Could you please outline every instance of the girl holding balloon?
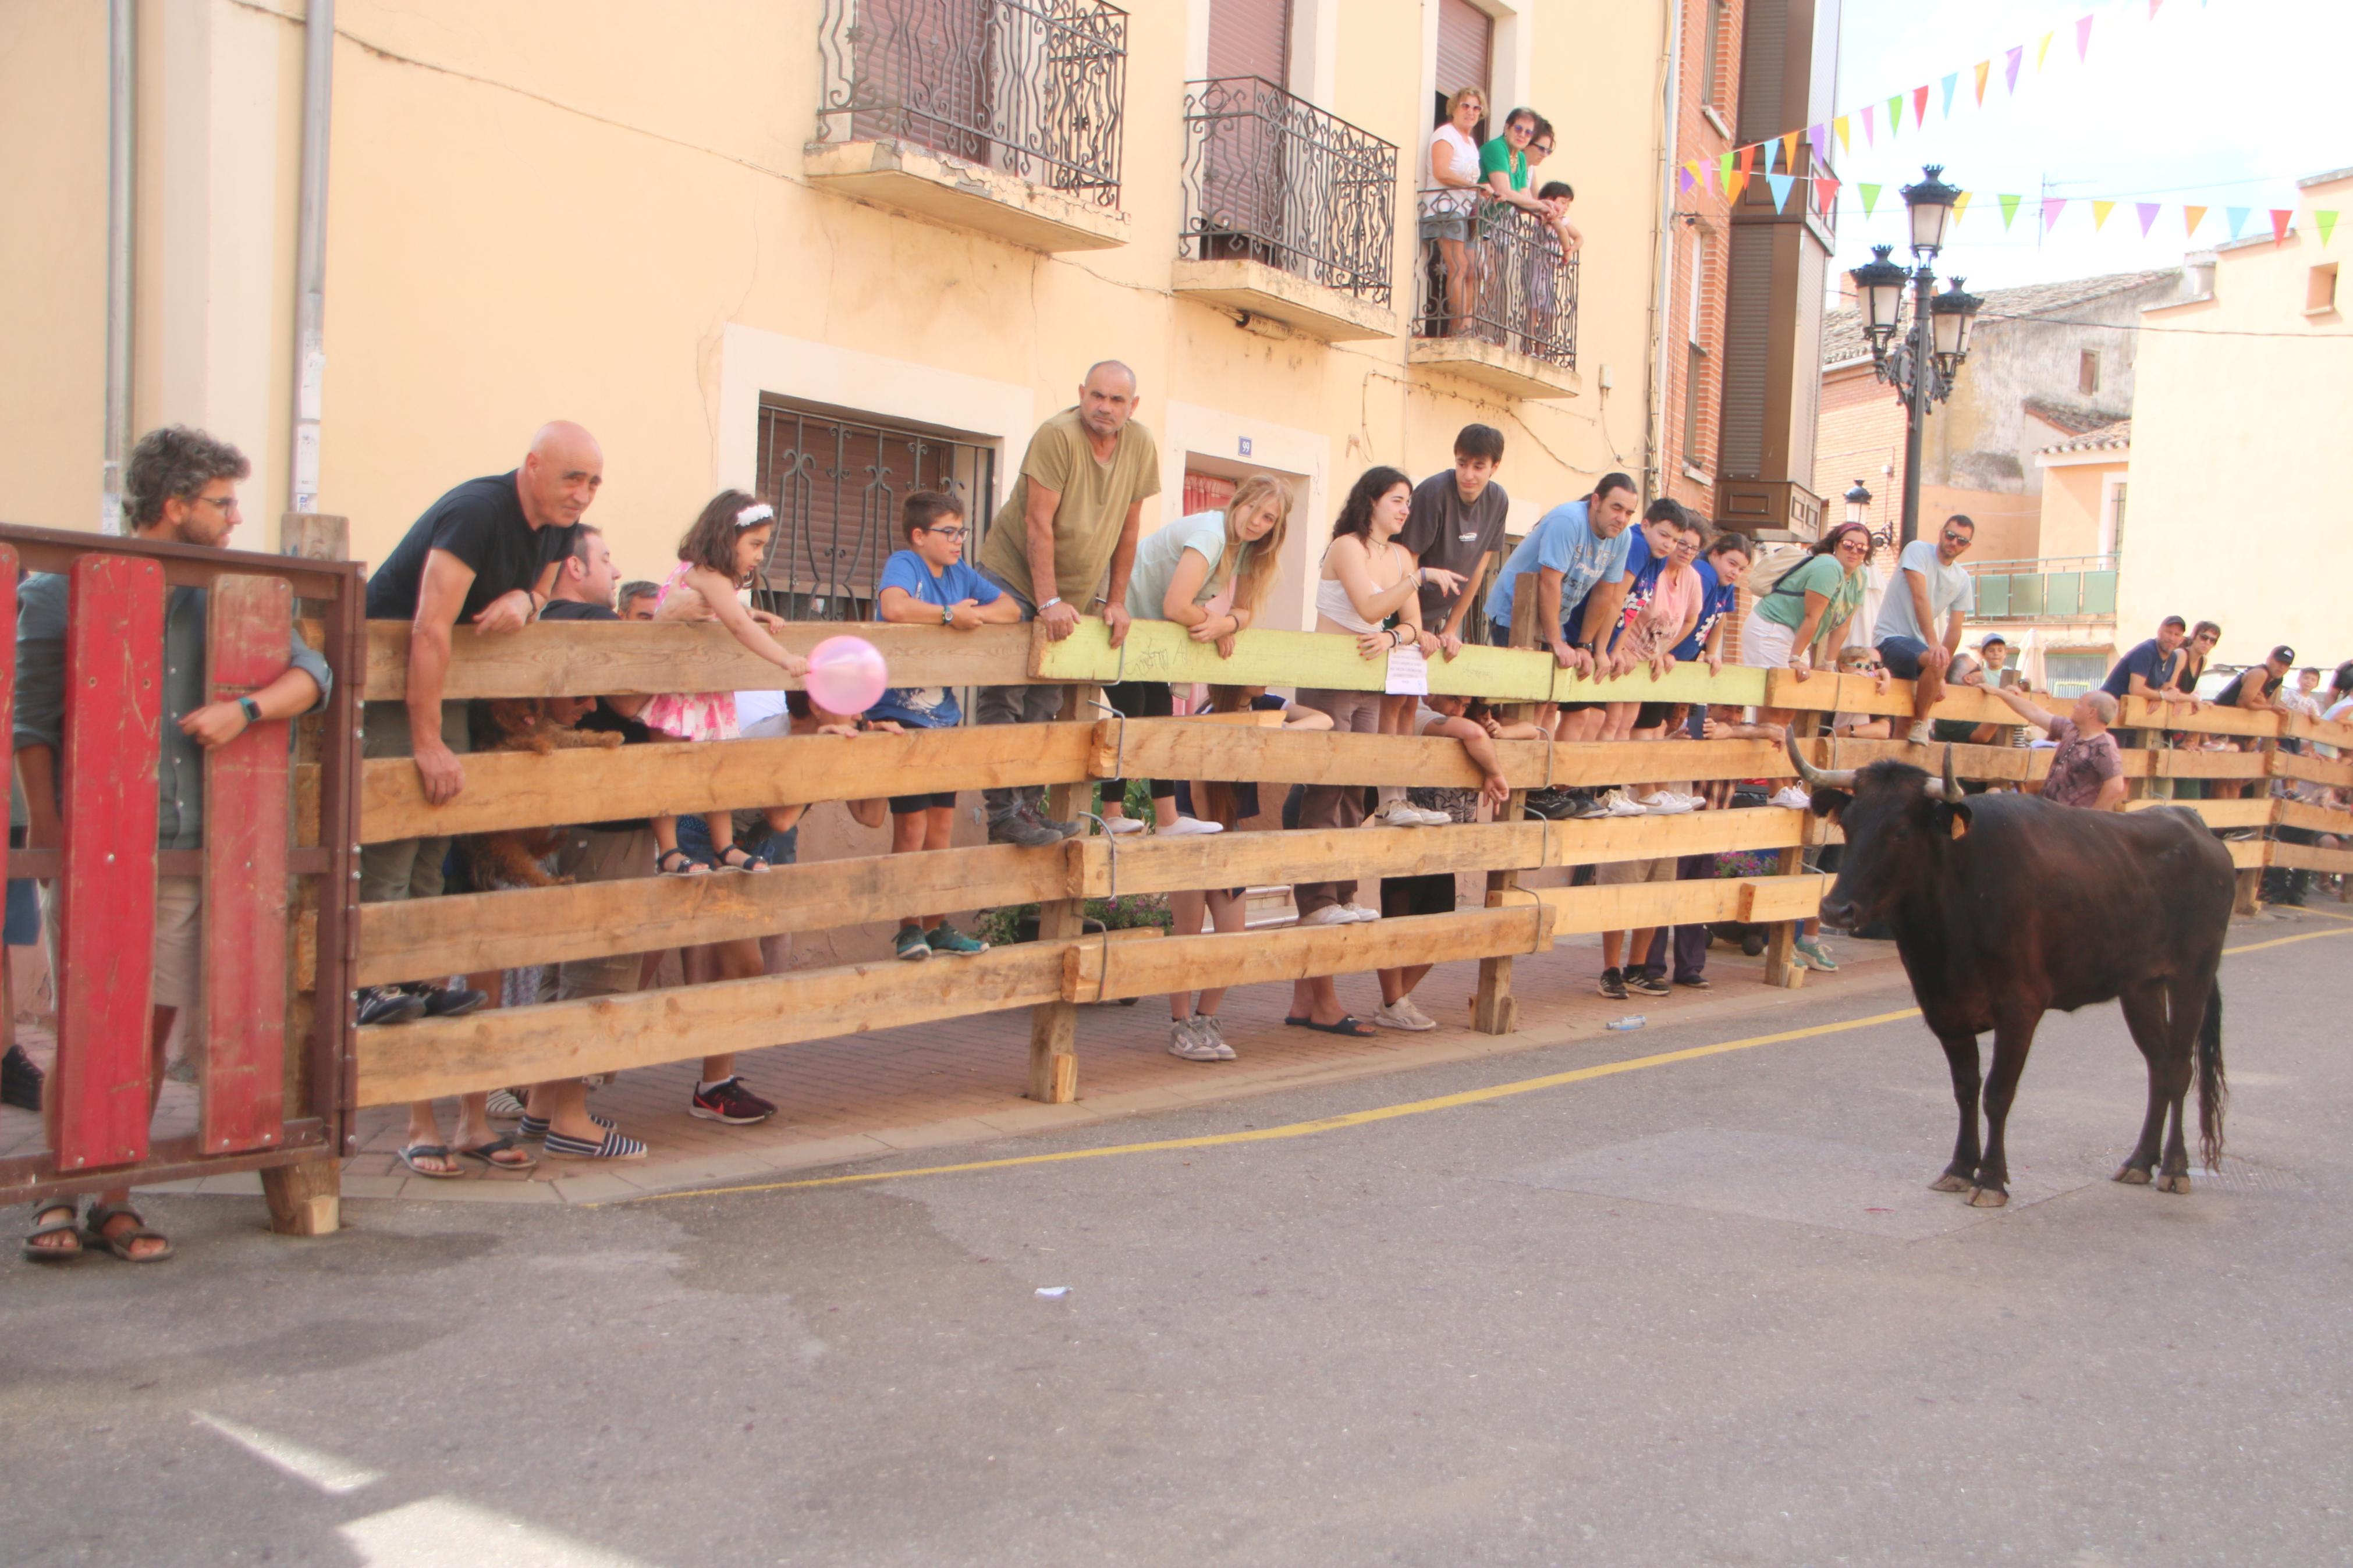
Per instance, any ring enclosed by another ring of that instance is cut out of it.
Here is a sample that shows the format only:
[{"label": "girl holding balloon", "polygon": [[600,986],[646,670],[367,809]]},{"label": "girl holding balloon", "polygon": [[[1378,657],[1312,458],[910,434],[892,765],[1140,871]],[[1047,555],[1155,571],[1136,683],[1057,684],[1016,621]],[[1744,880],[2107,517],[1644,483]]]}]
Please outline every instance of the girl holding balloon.
[{"label": "girl holding balloon", "polygon": [[[808,673],[809,662],[784,647],[765,628],[785,624],[776,616],[742,605],[736,593],[753,579],[774,535],[774,509],[744,491],[728,489],[707,504],[678,544],[679,564],[658,589],[656,620],[719,621],[744,646],[797,679]],[[641,719],[651,728],[681,741],[730,740],[739,735],[733,690],[657,695],[645,708]],[[720,811],[704,816],[714,865],[742,871],[766,871],[770,867],[766,856],[750,853],[734,844],[733,812]],[[657,870],[672,875],[702,874],[712,868],[679,847],[676,817],[654,817],[650,825],[658,846]]]}]

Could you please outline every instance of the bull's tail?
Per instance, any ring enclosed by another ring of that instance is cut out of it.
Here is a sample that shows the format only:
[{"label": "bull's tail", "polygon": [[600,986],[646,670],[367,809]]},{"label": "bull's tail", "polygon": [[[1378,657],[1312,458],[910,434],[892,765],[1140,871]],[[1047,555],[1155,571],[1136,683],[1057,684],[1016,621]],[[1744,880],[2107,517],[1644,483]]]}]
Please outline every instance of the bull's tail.
[{"label": "bull's tail", "polygon": [[2223,1148],[2223,1120],[2228,1092],[2222,1054],[2222,1005],[2218,980],[2211,989],[2197,1045],[2197,1082],[2199,1100],[2200,1158],[2208,1170],[2217,1170]]}]

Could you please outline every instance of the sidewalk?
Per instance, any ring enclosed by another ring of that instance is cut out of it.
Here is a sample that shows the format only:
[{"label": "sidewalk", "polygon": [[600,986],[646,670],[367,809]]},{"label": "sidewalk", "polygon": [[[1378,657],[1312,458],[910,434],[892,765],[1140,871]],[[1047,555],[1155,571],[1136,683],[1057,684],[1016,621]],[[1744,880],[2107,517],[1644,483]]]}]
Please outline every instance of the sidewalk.
[{"label": "sidewalk", "polygon": [[[1521,1030],[1507,1037],[1482,1036],[1467,1026],[1478,967],[1472,961],[1438,966],[1415,993],[1417,1003],[1441,1026],[1422,1035],[1385,1030],[1360,1041],[1282,1026],[1290,987],[1261,984],[1232,992],[1220,1014],[1240,1058],[1232,1063],[1193,1064],[1167,1055],[1166,1001],[1082,1007],[1079,1022],[1079,1101],[1052,1107],[1022,1099],[1029,1026],[1027,1010],[744,1053],[737,1061],[748,1085],[784,1108],[770,1122],[738,1129],[689,1117],[686,1109],[697,1063],[631,1070],[592,1096],[592,1108],[650,1146],[648,1160],[625,1165],[546,1160],[533,1173],[432,1180],[406,1173],[395,1158],[406,1121],[402,1108],[377,1108],[359,1116],[360,1152],[345,1162],[343,1196],[457,1202],[591,1203],[646,1192],[749,1181],[908,1150],[965,1143],[1451,1060],[1511,1053],[1585,1037],[1619,1043],[1602,1026],[1632,1013],[1660,1023],[1752,1013],[1828,990],[1876,991],[1903,983],[1893,944],[1838,940],[1839,973],[1810,974],[1803,993],[1765,986],[1762,963],[1719,942],[1708,957],[1711,989],[1618,1002],[1598,995],[1599,938],[1582,936],[1514,967]],[[194,1127],[194,1089],[169,1084],[155,1121],[159,1137]],[[0,1154],[32,1146],[38,1122],[27,1112],[0,1110]],[[259,1177],[244,1173],[155,1190],[258,1195]],[[1366,1019],[1379,1001],[1372,975],[1342,978],[1342,1001]],[[46,1064],[49,1037],[26,1029],[26,1049]],[[442,1104],[446,1135],[455,1106]]]}]

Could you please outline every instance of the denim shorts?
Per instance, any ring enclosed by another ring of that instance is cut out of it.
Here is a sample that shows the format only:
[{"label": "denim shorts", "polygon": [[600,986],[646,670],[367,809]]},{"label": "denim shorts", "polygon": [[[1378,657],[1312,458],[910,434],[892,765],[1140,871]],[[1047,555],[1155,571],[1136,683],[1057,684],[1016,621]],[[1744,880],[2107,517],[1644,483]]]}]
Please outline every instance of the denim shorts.
[{"label": "denim shorts", "polygon": [[[764,816],[754,813],[740,813],[735,819],[735,845],[750,855],[765,855],[772,865],[794,864],[797,852],[797,825],[779,835],[769,828]],[[702,815],[688,814],[678,817],[678,841],[680,847],[691,856],[708,864],[716,864],[707,826]]]},{"label": "denim shorts", "polygon": [[1903,679],[1916,679],[1920,672],[1920,661],[1929,646],[1915,638],[1898,636],[1886,638],[1877,645],[1877,652],[1891,676]]}]

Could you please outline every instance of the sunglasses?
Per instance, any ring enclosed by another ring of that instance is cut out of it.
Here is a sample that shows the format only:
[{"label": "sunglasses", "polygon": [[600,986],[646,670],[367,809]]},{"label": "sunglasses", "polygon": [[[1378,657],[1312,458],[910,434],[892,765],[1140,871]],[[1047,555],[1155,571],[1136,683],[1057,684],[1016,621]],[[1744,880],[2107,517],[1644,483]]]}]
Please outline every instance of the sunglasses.
[{"label": "sunglasses", "polygon": [[1973,536],[1965,532],[1948,530],[1943,532],[1942,537],[1946,542],[1967,543]]}]

